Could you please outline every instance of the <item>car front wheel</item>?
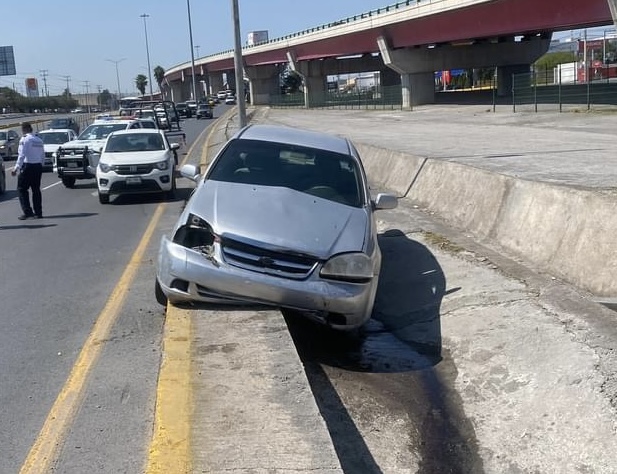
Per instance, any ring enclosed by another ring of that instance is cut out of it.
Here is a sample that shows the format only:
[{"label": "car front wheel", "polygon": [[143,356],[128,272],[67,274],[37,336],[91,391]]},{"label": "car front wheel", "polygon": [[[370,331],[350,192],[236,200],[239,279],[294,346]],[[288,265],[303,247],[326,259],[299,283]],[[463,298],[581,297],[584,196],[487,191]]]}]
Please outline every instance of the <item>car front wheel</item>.
[{"label": "car front wheel", "polygon": [[158,280],[159,279],[155,279],[155,296],[156,300],[159,304],[163,306],[167,306],[168,299],[167,297],[162,290],[162,289]]},{"label": "car front wheel", "polygon": [[65,187],[68,188],[73,188],[75,184],[75,180],[76,181],[74,177],[70,177],[64,176],[62,178],[62,182]]},{"label": "car front wheel", "polygon": [[99,202],[102,204],[108,204],[110,201],[110,196],[107,194],[103,194],[99,192],[98,194]]}]

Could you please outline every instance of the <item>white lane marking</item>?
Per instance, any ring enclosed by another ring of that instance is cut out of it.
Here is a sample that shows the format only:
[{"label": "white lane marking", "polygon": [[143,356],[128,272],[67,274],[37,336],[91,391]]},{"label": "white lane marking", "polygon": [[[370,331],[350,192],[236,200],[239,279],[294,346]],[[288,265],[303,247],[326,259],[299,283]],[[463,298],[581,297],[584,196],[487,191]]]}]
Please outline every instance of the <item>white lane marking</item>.
[{"label": "white lane marking", "polygon": [[58,181],[46,187],[42,188],[42,191],[49,189],[57,185],[61,184],[61,181]]}]

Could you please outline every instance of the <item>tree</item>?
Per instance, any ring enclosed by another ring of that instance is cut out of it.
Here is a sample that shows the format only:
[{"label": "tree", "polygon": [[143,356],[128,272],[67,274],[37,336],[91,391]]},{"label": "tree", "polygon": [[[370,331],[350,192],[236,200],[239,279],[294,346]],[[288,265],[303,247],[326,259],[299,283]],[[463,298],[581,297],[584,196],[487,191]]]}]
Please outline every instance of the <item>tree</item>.
[{"label": "tree", "polygon": [[108,89],[104,89],[97,97],[97,103],[102,106],[109,106],[111,102],[112,96]]},{"label": "tree", "polygon": [[282,84],[281,88],[283,93],[290,94],[298,92],[302,83],[302,77],[298,73],[288,68],[282,73]]},{"label": "tree", "polygon": [[577,60],[575,52],[569,52],[563,51],[561,52],[547,53],[540,58],[536,61],[535,66],[538,69],[551,69],[551,70],[560,64],[576,62]]},{"label": "tree", "polygon": [[135,79],[135,85],[137,89],[138,90],[139,90],[142,96],[145,95],[146,86],[148,85],[148,81],[145,75],[141,74],[138,74]]},{"label": "tree", "polygon": [[165,71],[161,66],[156,66],[153,71],[156,80],[159,88],[159,91],[162,91],[162,83],[164,79]]}]

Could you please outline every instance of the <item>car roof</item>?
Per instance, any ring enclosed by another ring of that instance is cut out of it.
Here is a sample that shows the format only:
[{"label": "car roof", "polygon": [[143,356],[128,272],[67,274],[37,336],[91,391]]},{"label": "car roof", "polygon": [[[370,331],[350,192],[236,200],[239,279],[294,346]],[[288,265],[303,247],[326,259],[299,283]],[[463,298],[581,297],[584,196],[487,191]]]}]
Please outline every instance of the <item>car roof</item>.
[{"label": "car roof", "polygon": [[121,130],[113,132],[114,135],[133,134],[157,134],[162,135],[163,133],[162,131],[157,129],[143,128],[139,128],[135,129],[131,129]]},{"label": "car roof", "polygon": [[244,139],[275,142],[320,149],[348,155],[350,154],[350,145],[347,139],[326,133],[307,130],[284,126],[274,125],[257,124],[248,126],[238,132],[235,137],[237,139]]},{"label": "car roof", "polygon": [[37,132],[37,134],[54,133],[63,133],[61,132],[70,133],[75,133],[74,130],[66,128],[60,128],[56,129],[48,129],[42,130]]}]

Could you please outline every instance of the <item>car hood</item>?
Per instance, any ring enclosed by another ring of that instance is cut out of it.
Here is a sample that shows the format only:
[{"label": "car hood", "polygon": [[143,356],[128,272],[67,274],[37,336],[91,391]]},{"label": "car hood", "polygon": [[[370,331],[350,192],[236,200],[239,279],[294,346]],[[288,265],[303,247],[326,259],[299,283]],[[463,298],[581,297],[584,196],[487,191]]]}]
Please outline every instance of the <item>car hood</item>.
[{"label": "car hood", "polygon": [[101,147],[105,144],[106,138],[101,140],[75,140],[65,143],[61,148],[73,149],[77,149],[77,148],[81,149],[86,146],[89,148],[97,149]]},{"label": "car hood", "polygon": [[112,165],[127,164],[125,165],[134,164],[143,164],[154,163],[165,160],[168,156],[166,150],[161,150],[159,151],[149,151],[131,152],[103,153],[101,156],[100,161]]},{"label": "car hood", "polygon": [[44,144],[44,152],[47,153],[52,153],[57,151],[59,147],[63,146],[64,145],[52,144]]},{"label": "car hood", "polygon": [[263,246],[276,250],[290,250],[324,259],[338,253],[363,250],[366,238],[369,221],[369,216],[366,209],[351,207],[287,188],[229,183],[217,181],[207,181],[196,190],[183,214],[183,219],[187,218],[189,213],[197,215],[210,224],[214,232],[220,236],[237,239],[253,245]]}]

